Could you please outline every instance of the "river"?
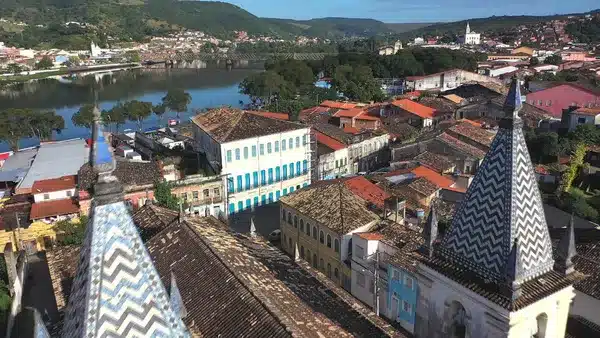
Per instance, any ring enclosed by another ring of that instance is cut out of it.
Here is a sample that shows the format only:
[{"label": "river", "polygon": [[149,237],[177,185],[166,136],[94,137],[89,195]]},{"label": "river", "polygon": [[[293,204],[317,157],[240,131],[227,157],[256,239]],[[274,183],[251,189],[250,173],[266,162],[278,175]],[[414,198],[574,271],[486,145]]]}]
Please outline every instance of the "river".
[{"label": "river", "polygon": [[[249,63],[242,68],[228,70],[216,65],[200,69],[141,69],[89,75],[70,79],[46,79],[11,85],[0,89],[0,109],[13,108],[29,108],[37,110],[53,110],[65,119],[65,129],[59,134],[54,135],[54,140],[60,140],[80,137],[87,138],[91,134],[88,129],[74,126],[71,121],[71,117],[84,103],[93,103],[93,88],[97,89],[100,109],[109,109],[118,102],[133,100],[147,101],[157,104],[170,88],[180,88],[190,93],[192,100],[187,112],[180,114],[180,120],[185,123],[199,109],[229,105],[240,108],[240,102],[248,103],[249,97],[238,92],[238,85],[247,76],[262,69],[262,64]],[[159,119],[154,114],[143,122],[143,129],[159,126]],[[20,148],[38,145],[39,139],[22,139]],[[168,119],[177,117],[175,113],[167,112],[162,119],[164,125]],[[119,129],[137,129],[136,123],[128,122]],[[0,143],[0,151],[7,151],[9,146],[5,143]]]}]

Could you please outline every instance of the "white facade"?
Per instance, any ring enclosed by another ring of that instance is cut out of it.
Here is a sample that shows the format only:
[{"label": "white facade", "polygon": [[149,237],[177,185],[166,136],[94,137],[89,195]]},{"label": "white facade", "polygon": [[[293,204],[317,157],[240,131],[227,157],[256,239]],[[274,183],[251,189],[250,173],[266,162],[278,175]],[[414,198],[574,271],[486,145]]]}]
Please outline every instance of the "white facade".
[{"label": "white facade", "polygon": [[320,180],[338,178],[351,173],[351,167],[349,160],[348,151],[348,147],[328,153],[319,155],[318,164],[318,179]]},{"label": "white facade", "polygon": [[383,134],[383,135],[372,137],[353,144],[348,147],[349,163],[350,174],[355,174],[359,172],[367,172],[375,168],[377,164],[382,162],[382,159],[377,156],[382,156],[381,151],[387,147],[389,142],[389,134]]},{"label": "white facade", "polygon": [[76,196],[76,188],[71,188],[73,189],[69,189],[43,193],[34,194],[34,201],[35,203],[47,201],[59,200],[71,198]]},{"label": "white facade", "polygon": [[581,113],[576,112],[578,111],[574,111],[569,114],[568,119],[568,123],[569,123],[568,127],[569,131],[573,131],[580,125],[587,124],[596,125],[596,126],[600,125],[600,114],[596,115]]},{"label": "white facade", "polygon": [[490,69],[489,72],[488,76],[495,77],[505,74],[517,71],[520,68],[518,68],[514,66],[505,66],[507,67],[503,67],[494,69]]},{"label": "white facade", "polygon": [[481,40],[481,36],[479,33],[471,32],[470,27],[468,22],[467,24],[465,34],[465,41],[464,43],[468,45],[479,45]]},{"label": "white facade", "polygon": [[421,264],[418,269],[419,291],[417,305],[417,322],[415,328],[415,337],[439,338],[452,336],[451,332],[456,325],[464,326],[465,332],[464,337],[472,338],[479,337],[499,337],[515,338],[528,337],[561,338],[565,335],[567,318],[571,302],[574,296],[573,287],[569,286],[534,303],[516,311],[511,312],[504,308],[431,269]]},{"label": "white facade", "polygon": [[222,168],[221,174],[227,179],[228,200],[228,213],[238,212],[277,201],[280,197],[310,184],[311,165],[310,128],[304,128],[286,132],[239,140],[222,144],[218,152],[221,156],[220,161]]}]

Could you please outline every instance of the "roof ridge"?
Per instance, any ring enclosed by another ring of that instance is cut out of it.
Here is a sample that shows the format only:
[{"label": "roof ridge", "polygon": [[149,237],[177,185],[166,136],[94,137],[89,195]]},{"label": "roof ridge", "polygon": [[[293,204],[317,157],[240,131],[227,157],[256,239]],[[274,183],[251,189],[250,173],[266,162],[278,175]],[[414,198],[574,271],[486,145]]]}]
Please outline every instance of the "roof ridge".
[{"label": "roof ridge", "polygon": [[239,114],[239,116],[229,129],[228,131],[223,137],[224,140],[227,140],[229,136],[232,132],[237,126],[238,124],[247,112],[248,111],[242,110],[238,110],[242,113]]}]

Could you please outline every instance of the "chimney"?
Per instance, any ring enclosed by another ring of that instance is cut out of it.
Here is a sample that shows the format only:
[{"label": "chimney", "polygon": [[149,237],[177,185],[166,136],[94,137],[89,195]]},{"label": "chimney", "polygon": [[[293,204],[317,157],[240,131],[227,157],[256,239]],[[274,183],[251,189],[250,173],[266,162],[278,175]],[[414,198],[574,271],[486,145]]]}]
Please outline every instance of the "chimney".
[{"label": "chimney", "polygon": [[7,269],[8,285],[10,290],[12,295],[13,291],[13,286],[15,281],[17,277],[17,257],[13,250],[12,243],[8,242],[5,246],[4,251],[4,258],[6,265]]}]

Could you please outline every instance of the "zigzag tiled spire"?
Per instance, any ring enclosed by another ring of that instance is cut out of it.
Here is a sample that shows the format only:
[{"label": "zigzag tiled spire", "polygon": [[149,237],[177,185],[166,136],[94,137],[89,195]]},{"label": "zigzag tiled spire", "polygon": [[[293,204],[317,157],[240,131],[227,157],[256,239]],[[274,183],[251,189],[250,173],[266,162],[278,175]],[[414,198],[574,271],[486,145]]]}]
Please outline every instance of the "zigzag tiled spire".
[{"label": "zigzag tiled spire", "polygon": [[514,291],[516,286],[527,280],[532,279],[553,269],[552,247],[539,190],[522,129],[523,124],[518,114],[522,105],[518,80],[514,78],[505,105],[506,117],[501,121],[499,130],[461,205],[454,216],[452,225],[441,242],[442,255],[475,272],[484,278],[505,285],[512,285]]},{"label": "zigzag tiled spire", "polygon": [[133,222],[127,207],[124,202],[122,188],[116,177],[112,175],[115,164],[103,135],[99,121],[100,115],[96,107],[90,162],[98,176],[98,180],[94,188],[94,199],[90,217],[67,309],[63,331],[63,337],[89,338],[102,337],[189,337],[187,330],[178,314],[172,308],[166,291]]}]

